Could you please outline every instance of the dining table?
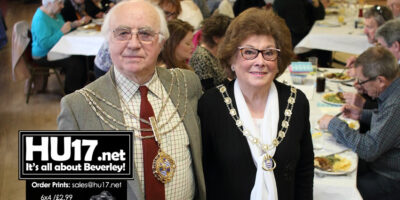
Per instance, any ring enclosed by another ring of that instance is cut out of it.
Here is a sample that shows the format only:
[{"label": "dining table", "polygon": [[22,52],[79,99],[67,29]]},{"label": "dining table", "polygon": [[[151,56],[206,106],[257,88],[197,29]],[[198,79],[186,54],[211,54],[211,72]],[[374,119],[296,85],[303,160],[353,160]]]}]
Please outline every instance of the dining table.
[{"label": "dining table", "polygon": [[72,55],[95,56],[98,52],[101,46],[105,40],[104,36],[102,35],[99,28],[95,26],[95,23],[92,23],[85,26],[80,27],[62,36],[59,41],[55,44],[48,54],[48,59],[49,61],[61,59],[68,57]]},{"label": "dining table", "polygon": [[295,46],[294,51],[296,54],[305,53],[313,49],[343,52],[358,55],[373,45],[368,42],[367,36],[363,33],[363,18],[358,17],[359,9],[366,9],[371,5],[363,5],[362,7],[356,4],[346,3],[348,4],[339,4],[334,7],[330,7],[326,8],[326,14],[324,20],[317,20],[312,27],[309,33]]},{"label": "dining table", "polygon": [[[309,101],[310,107],[310,124],[315,156],[338,155],[348,159],[351,163],[351,167],[346,171],[337,173],[331,172],[325,172],[316,168],[315,167],[314,186],[314,193],[313,191],[314,200],[358,200],[362,199],[356,185],[357,177],[358,158],[357,154],[347,147],[341,144],[339,144],[329,131],[319,129],[318,120],[325,114],[335,115],[340,113],[341,105],[324,101],[323,97],[327,94],[339,92],[356,92],[351,80],[345,81],[340,81],[333,79],[325,79],[325,92],[316,92],[316,81],[317,73],[321,73],[325,75],[328,73],[343,73],[343,69],[327,68],[318,68],[318,72],[312,72],[307,74],[301,84],[294,84],[292,80],[292,76],[288,69],[277,80],[286,84],[292,85],[304,93]],[[351,119],[346,119],[341,116],[340,118],[351,121]]]}]

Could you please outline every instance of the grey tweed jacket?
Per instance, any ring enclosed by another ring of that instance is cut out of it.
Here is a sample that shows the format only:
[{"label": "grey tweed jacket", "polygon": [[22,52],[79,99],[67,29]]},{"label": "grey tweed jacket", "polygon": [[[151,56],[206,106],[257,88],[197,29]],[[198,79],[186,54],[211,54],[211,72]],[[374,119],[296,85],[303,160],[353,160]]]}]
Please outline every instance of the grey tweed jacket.
[{"label": "grey tweed jacket", "polygon": [[[183,121],[185,127],[189,138],[191,152],[196,185],[196,190],[195,199],[205,199],[205,185],[203,173],[200,127],[199,120],[197,114],[197,104],[202,92],[200,81],[196,74],[187,70],[182,70],[186,80],[188,89],[187,100],[187,111]],[[99,118],[86,101],[82,94],[75,92],[62,98],[61,103],[61,111],[57,120],[59,130],[111,130],[111,128]],[[121,107],[116,88],[114,86],[115,80],[113,67],[107,73],[98,79],[85,87],[93,91],[100,96],[106,99],[116,106]],[[136,169],[133,181],[128,181],[128,199],[144,199],[144,194],[141,189]],[[185,93],[183,77],[180,74],[178,77],[181,89],[178,90],[178,85],[174,82],[170,98],[176,107],[178,101],[184,102]],[[157,73],[161,82],[167,91],[169,91],[173,77],[168,69],[156,67]],[[96,101],[105,111],[115,119],[124,123],[123,113],[106,105],[104,102]],[[179,115],[183,117],[184,107],[181,102],[178,108]],[[122,130],[126,129],[117,124],[112,124]],[[176,91],[181,91],[179,95]]]}]

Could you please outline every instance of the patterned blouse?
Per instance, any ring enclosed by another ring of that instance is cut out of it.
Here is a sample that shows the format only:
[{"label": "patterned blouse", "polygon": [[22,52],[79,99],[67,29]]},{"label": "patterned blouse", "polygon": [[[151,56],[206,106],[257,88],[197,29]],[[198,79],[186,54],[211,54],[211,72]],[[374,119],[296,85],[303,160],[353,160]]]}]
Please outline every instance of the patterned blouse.
[{"label": "patterned blouse", "polygon": [[204,90],[206,90],[216,86],[222,83],[227,79],[227,75],[226,75],[224,70],[220,65],[218,59],[214,56],[208,50],[201,46],[198,46],[194,52],[189,62],[189,65],[192,66],[195,72],[199,77],[201,81]]}]

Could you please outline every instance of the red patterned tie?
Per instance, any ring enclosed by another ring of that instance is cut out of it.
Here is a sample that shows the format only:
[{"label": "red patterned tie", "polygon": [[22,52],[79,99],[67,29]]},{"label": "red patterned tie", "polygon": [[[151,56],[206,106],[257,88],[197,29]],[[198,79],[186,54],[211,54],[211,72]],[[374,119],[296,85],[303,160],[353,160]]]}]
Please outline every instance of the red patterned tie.
[{"label": "red patterned tie", "polygon": [[[154,136],[153,138],[143,139],[142,140],[143,155],[144,167],[144,173],[145,195],[145,200],[165,200],[165,195],[164,184],[158,180],[156,178],[153,174],[152,165],[154,159],[158,152],[159,147],[156,142]],[[140,118],[144,119],[149,121],[149,117],[155,116],[151,105],[147,98],[148,90],[147,86],[140,86],[139,89],[141,95]],[[151,128],[151,125],[141,122],[140,123],[140,129],[147,129]],[[141,136],[146,136],[153,135],[153,131],[141,131]]]}]

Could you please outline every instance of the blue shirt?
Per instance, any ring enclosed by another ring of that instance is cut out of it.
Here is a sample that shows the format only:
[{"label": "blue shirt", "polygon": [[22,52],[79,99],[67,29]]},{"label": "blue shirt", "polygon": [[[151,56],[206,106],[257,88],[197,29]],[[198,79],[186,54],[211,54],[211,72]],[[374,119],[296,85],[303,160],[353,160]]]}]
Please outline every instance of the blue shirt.
[{"label": "blue shirt", "polygon": [[96,64],[97,68],[101,69],[102,71],[107,72],[113,64],[110,56],[109,49],[107,41],[105,41],[102,45],[97,54],[95,58],[94,63]]},{"label": "blue shirt", "polygon": [[33,17],[32,22],[31,28],[32,38],[32,56],[36,58],[40,58],[45,57],[50,50],[59,40],[63,35],[61,28],[64,24],[64,20],[60,14],[56,14],[56,18],[51,17],[45,13],[39,8],[38,8]]},{"label": "blue shirt", "polygon": [[360,121],[368,123],[371,125],[371,129],[364,134],[360,134],[359,132],[349,128],[346,123],[336,117],[331,120],[328,126],[328,130],[333,134],[338,142],[343,144],[350,148],[357,153],[359,157],[367,161],[371,162],[370,166],[373,171],[381,175],[391,179],[400,180],[400,78],[397,78],[378,96],[378,109],[374,110],[363,110]]}]

